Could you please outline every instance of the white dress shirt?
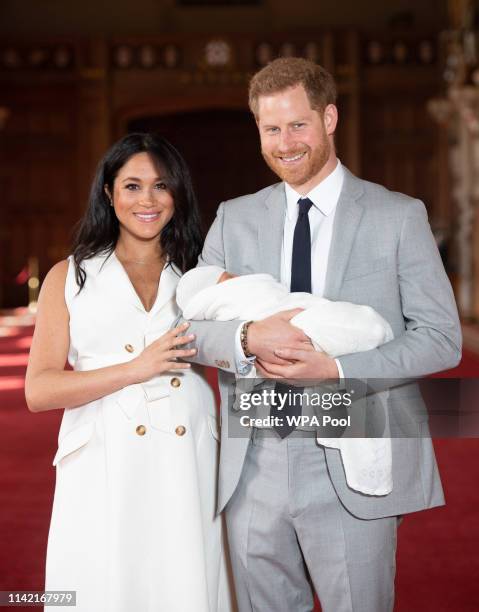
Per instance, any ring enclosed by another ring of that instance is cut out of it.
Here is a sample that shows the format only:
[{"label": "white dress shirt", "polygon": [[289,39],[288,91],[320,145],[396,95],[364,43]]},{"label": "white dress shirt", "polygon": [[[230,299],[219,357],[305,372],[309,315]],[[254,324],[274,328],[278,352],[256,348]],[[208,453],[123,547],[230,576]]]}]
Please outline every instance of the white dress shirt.
[{"label": "white dress shirt", "polygon": [[[309,198],[313,204],[308,213],[311,235],[311,275],[312,291],[314,295],[323,296],[325,287],[326,276],[336,208],[344,180],[344,168],[338,159],[336,167],[325,179],[304,196],[295,191],[289,184],[284,183],[286,202],[281,258],[280,281],[289,291],[291,280],[292,252],[294,232],[299,212],[298,200],[302,198]],[[241,346],[240,337],[241,325],[236,334],[235,350],[237,371],[240,375],[246,375],[254,361],[254,357],[249,359],[245,356]],[[343,373],[338,359],[336,359],[340,377],[343,378]]]}]

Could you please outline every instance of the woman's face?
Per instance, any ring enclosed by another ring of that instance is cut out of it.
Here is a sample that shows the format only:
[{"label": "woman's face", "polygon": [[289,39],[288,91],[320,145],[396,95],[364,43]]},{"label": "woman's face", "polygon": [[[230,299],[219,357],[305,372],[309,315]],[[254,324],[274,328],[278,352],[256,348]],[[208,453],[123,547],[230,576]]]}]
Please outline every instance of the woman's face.
[{"label": "woman's face", "polygon": [[167,184],[166,177],[161,176],[147,153],[143,152],[134,155],[125,163],[119,171],[114,181],[113,194],[108,193],[112,198],[114,209],[120,224],[120,234],[126,232],[138,239],[145,240],[157,239],[163,229],[173,217],[174,211],[174,201]]}]

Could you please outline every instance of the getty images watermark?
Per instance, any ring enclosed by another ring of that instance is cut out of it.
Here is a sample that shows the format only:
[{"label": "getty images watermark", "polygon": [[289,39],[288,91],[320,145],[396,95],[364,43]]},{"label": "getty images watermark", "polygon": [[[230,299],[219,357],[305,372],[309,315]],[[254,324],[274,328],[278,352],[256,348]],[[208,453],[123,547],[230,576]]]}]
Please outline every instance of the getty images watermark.
[{"label": "getty images watermark", "polygon": [[459,379],[343,379],[341,383],[309,380],[292,382],[255,378],[231,378],[227,391],[228,408],[226,424],[229,437],[250,437],[254,428],[272,428],[285,425],[297,427],[319,437],[368,438],[381,438],[447,437],[464,438],[479,437],[479,378]]},{"label": "getty images watermark", "polygon": [[[285,424],[296,427],[322,427],[326,426],[339,427],[350,427],[352,423],[350,414],[343,417],[336,417],[331,414],[317,414],[317,409],[329,411],[335,408],[343,407],[347,408],[351,406],[353,402],[351,392],[315,392],[311,393],[295,390],[291,388],[284,392],[278,391],[275,387],[250,393],[242,391],[239,395],[239,404],[240,410],[249,412],[253,408],[258,408],[262,406],[268,406],[280,413],[286,408],[285,413],[290,406],[301,406],[302,414],[286,414],[282,416],[269,414],[264,416],[253,416],[245,413],[238,418],[242,427],[276,427]],[[306,407],[316,409],[312,414],[305,411]]]}]

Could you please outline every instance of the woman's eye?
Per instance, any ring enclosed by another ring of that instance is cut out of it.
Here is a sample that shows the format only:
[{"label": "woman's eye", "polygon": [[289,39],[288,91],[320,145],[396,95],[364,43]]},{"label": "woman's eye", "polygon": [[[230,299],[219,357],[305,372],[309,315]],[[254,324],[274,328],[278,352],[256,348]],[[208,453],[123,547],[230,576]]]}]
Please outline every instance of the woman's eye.
[{"label": "woman's eye", "polygon": [[136,184],[130,183],[131,184],[128,184],[124,187],[128,190],[135,190],[140,187]]},{"label": "woman's eye", "polygon": [[164,182],[160,182],[156,184],[156,188],[160,190],[167,190],[168,188],[167,184]]}]

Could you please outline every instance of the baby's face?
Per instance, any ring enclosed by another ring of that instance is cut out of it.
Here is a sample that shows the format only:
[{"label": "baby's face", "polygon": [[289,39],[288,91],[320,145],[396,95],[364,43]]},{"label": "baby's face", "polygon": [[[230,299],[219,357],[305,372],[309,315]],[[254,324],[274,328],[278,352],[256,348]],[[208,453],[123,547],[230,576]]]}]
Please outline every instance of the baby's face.
[{"label": "baby's face", "polygon": [[232,274],[226,271],[224,271],[217,281],[217,285],[218,284],[230,279],[235,278],[238,276],[233,274]]}]

